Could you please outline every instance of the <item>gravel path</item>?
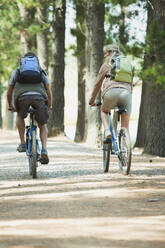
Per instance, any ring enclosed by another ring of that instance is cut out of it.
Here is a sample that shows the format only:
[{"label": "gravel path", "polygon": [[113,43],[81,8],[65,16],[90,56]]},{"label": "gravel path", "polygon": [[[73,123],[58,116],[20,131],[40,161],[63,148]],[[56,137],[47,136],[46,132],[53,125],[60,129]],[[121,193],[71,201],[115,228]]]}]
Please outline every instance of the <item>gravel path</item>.
[{"label": "gravel path", "polygon": [[123,176],[118,169],[116,156],[112,158],[110,173],[104,174],[102,170],[102,151],[84,145],[76,144],[64,137],[52,138],[48,140],[48,148],[50,159],[49,165],[40,165],[38,168],[38,179],[32,179],[28,172],[28,162],[24,153],[17,153],[16,148],[18,141],[17,132],[7,131],[0,130],[0,244],[0,248],[85,248],[165,248],[165,159],[151,156],[138,155],[138,150],[134,152],[131,174],[130,176]]}]

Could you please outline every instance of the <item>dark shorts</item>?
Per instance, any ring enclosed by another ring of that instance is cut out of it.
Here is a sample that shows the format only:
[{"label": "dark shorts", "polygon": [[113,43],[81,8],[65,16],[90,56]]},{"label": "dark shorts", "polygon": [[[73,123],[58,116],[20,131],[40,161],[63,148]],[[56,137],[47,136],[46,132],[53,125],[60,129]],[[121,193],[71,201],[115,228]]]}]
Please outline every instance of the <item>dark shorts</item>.
[{"label": "dark shorts", "polygon": [[38,124],[42,125],[46,124],[49,118],[49,113],[47,104],[47,100],[41,95],[37,95],[38,94],[34,95],[23,95],[18,98],[17,104],[17,108],[18,116],[19,116],[24,119],[25,118],[27,117],[29,107],[31,106],[35,109],[37,110],[35,114],[35,119],[38,123]]}]

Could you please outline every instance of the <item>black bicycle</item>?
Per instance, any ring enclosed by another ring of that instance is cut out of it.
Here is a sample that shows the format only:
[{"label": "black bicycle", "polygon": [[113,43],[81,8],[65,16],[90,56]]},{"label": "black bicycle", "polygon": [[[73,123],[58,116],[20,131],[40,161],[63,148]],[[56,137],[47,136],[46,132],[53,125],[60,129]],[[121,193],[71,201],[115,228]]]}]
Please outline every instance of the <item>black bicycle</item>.
[{"label": "black bicycle", "polygon": [[35,124],[35,112],[36,110],[34,108],[30,107],[28,112],[30,115],[30,125],[27,125],[26,128],[26,155],[28,156],[29,166],[29,174],[32,175],[32,178],[37,178],[37,172],[38,162],[41,162],[41,154],[38,137],[37,136],[37,127]]},{"label": "black bicycle", "polygon": [[[121,121],[120,123],[122,113],[128,112],[127,111],[127,110],[118,106],[114,108],[114,113],[118,114],[117,115],[117,119],[115,123],[115,129],[112,120],[110,112],[109,114],[110,130],[112,137],[104,144],[103,142],[103,168],[105,173],[109,171],[110,157],[112,153],[118,156],[118,161],[119,167],[121,171],[124,175],[128,175],[130,171],[131,165],[132,152],[131,145],[130,137],[127,128],[121,127]],[[112,148],[113,145],[113,150]]]}]

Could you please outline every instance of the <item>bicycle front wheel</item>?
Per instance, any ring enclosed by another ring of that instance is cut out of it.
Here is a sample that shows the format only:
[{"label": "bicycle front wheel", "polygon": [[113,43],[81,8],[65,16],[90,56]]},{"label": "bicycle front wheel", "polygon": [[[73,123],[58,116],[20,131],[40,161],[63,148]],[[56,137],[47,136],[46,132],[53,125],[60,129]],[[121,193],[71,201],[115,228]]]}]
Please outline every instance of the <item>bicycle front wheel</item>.
[{"label": "bicycle front wheel", "polygon": [[111,139],[108,143],[104,144],[103,145],[103,167],[104,173],[107,173],[109,170],[110,156],[111,152],[111,148],[112,144]]},{"label": "bicycle front wheel", "polygon": [[121,128],[119,135],[119,156],[118,154],[119,161],[119,165],[120,169],[124,175],[128,175],[130,171],[131,165],[132,152],[131,147],[131,143],[129,133],[127,129],[125,128]]},{"label": "bicycle front wheel", "polygon": [[31,174],[33,178],[37,178],[37,147],[36,136],[36,132],[34,131],[32,131],[31,140],[31,152],[29,160],[29,167],[31,162]]},{"label": "bicycle front wheel", "polygon": [[32,149],[30,148],[32,147],[31,143],[31,139],[29,133],[31,131],[27,130],[29,131],[26,133],[26,153],[28,157],[29,167],[29,174],[32,175],[32,165],[33,167],[31,152]]}]

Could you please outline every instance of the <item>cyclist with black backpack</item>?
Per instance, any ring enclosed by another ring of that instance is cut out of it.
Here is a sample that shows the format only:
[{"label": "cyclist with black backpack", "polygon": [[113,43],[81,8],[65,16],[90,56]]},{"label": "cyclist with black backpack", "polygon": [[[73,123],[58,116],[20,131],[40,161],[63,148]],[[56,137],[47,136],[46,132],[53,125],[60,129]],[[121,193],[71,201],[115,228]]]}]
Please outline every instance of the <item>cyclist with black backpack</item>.
[{"label": "cyclist with black backpack", "polygon": [[49,110],[51,109],[52,101],[50,88],[47,75],[45,71],[40,66],[38,58],[35,53],[31,52],[27,52],[24,56],[20,61],[20,66],[14,70],[12,74],[10,79],[9,84],[7,95],[8,104],[9,106],[9,110],[13,112],[17,111],[17,126],[21,144],[16,148],[20,152],[26,152],[25,137],[25,123],[24,119],[28,116],[27,115],[30,105],[36,110],[35,114],[35,118],[38,124],[40,131],[40,137],[42,145],[41,156],[41,164],[48,164],[49,160],[48,153],[46,148],[47,138],[47,133],[48,133],[46,124],[49,118]]},{"label": "cyclist with black backpack", "polygon": [[101,67],[98,74],[94,88],[89,101],[89,105],[96,106],[95,101],[97,95],[101,88],[102,91],[102,99],[103,101],[101,111],[101,117],[105,132],[105,138],[104,142],[107,142],[111,136],[109,128],[109,119],[108,114],[115,106],[119,106],[127,109],[127,112],[122,114],[121,119],[121,126],[129,129],[129,122],[131,110],[132,98],[132,90],[133,72],[133,68],[128,58],[123,55],[120,51],[118,46],[114,44],[115,45],[108,45],[104,47],[104,53],[105,63]]}]

